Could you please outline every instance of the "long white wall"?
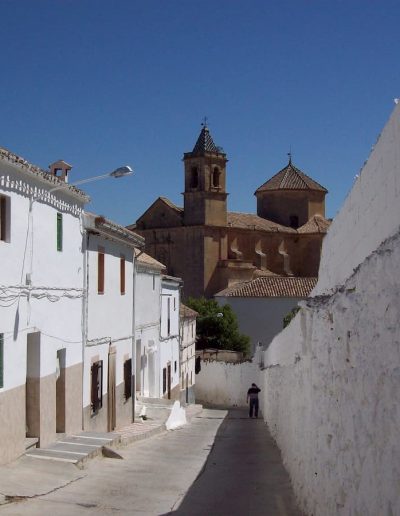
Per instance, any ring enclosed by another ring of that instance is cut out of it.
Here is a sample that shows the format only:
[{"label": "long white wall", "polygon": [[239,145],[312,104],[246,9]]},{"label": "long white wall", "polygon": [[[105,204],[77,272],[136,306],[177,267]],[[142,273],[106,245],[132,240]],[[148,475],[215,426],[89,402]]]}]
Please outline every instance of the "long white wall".
[{"label": "long white wall", "polygon": [[247,392],[253,382],[258,384],[259,380],[259,368],[256,362],[229,363],[216,361],[201,361],[201,372],[196,375],[195,388],[196,402],[210,406],[241,407],[247,406],[246,400]]},{"label": "long white wall", "polygon": [[396,233],[400,224],[400,153],[399,149],[400,133],[400,103],[394,110],[388,122],[384,128],[368,160],[365,164],[346,199],[344,204],[335,218],[324,240],[319,275],[319,280],[314,290],[314,294],[321,294],[341,284],[352,274],[353,270],[389,236]]},{"label": "long white wall", "polygon": [[299,501],[306,513],[314,516],[359,515],[371,516],[400,514],[399,482],[400,478],[400,442],[397,435],[400,424],[399,394],[400,390],[400,291],[400,236],[399,231],[400,211],[400,106],[397,106],[346,202],[324,240],[319,282],[314,291],[315,296],[309,299],[289,326],[272,341],[264,356],[263,389],[265,393],[263,412],[270,429],[279,446]]}]

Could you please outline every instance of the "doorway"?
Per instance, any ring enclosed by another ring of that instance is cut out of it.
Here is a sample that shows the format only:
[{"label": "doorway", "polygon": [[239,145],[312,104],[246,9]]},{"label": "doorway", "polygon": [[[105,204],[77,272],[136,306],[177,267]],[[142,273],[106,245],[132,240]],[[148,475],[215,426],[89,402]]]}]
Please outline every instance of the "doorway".
[{"label": "doorway", "polygon": [[171,363],[168,363],[167,368],[167,387],[168,399],[171,399]]},{"label": "doorway", "polygon": [[66,398],[66,394],[65,390],[66,384],[65,370],[66,364],[66,349],[57,350],[56,382],[56,433],[65,433],[66,421],[65,410]]}]

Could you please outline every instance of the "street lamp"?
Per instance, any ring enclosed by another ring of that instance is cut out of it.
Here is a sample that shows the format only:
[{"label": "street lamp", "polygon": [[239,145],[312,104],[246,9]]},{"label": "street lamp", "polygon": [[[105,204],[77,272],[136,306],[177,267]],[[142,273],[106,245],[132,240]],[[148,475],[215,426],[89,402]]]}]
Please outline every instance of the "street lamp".
[{"label": "street lamp", "polygon": [[[79,180],[73,183],[69,183],[69,186],[75,186],[87,183],[108,177],[119,178],[131,175],[133,174],[133,170],[130,166],[122,166],[109,173],[104,174],[85,179]],[[64,185],[61,185],[61,189],[62,187]],[[67,184],[68,186],[68,183],[64,183]],[[50,190],[51,191],[54,189]]]},{"label": "street lamp", "polygon": [[36,201],[40,200],[49,195],[53,192],[59,190],[65,189],[69,186],[76,186],[84,184],[106,178],[111,177],[118,179],[119,178],[128,176],[133,174],[133,170],[129,165],[119,167],[113,171],[108,173],[84,179],[71,183],[64,182],[37,196],[32,197],[30,201],[30,209],[32,208],[32,204]]}]

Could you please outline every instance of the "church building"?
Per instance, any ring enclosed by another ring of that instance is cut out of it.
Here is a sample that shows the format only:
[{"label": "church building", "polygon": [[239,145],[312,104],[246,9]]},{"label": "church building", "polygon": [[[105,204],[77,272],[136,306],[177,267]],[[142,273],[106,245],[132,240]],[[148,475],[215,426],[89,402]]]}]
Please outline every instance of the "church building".
[{"label": "church building", "polygon": [[159,197],[133,225],[127,227],[145,237],[145,251],[166,266],[169,274],[183,278],[183,298],[204,296],[211,297],[216,293],[239,282],[248,281],[261,276],[276,276],[317,277],[322,240],[330,223],[325,217],[325,197],[327,190],[293,165],[291,158],[286,166],[256,190],[257,214],[229,212],[227,208],[226,173],[227,156],[221,147],[216,146],[207,126],[204,124],[192,151],[184,154],[184,207],[179,207],[164,197]]}]

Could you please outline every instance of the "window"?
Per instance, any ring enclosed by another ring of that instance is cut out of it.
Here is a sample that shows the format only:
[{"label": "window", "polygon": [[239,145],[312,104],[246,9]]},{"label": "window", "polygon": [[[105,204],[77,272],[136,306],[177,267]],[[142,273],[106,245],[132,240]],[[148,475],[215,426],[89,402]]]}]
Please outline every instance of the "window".
[{"label": "window", "polygon": [[212,186],[216,188],[218,188],[220,185],[220,172],[217,166],[213,169],[212,178]]},{"label": "window", "polygon": [[176,299],[174,296],[173,301],[174,312],[176,309]]},{"label": "window", "polygon": [[198,171],[197,167],[192,167],[191,171],[191,175],[190,188],[197,188],[198,186],[199,177],[198,175]]},{"label": "window", "polygon": [[100,247],[98,249],[98,294],[104,294],[105,271],[104,268],[105,257],[104,254],[104,248]]},{"label": "window", "polygon": [[154,273],[152,277],[153,285],[153,292],[155,289],[155,277]]},{"label": "window", "polygon": [[167,389],[167,372],[166,368],[163,368],[163,393],[164,395]]},{"label": "window", "polygon": [[125,257],[122,255],[121,254],[120,261],[120,291],[121,295],[124,295],[125,293]]},{"label": "window", "polygon": [[177,361],[174,361],[174,371],[176,374],[177,370]]},{"label": "window", "polygon": [[92,415],[97,414],[102,407],[103,380],[103,361],[98,361],[93,363],[91,369],[91,411]]},{"label": "window", "polygon": [[4,334],[0,334],[0,388],[4,387]]},{"label": "window", "polygon": [[125,400],[127,400],[131,397],[132,393],[131,384],[132,386],[132,359],[129,359],[124,362],[124,392]]},{"label": "window", "polygon": [[171,308],[170,297],[168,297],[167,300],[167,335],[170,335],[171,325]]},{"label": "window", "polygon": [[0,195],[0,241],[9,242],[9,232],[10,221],[9,206],[10,198],[5,196]]},{"label": "window", "polygon": [[57,213],[57,251],[62,251],[63,245],[63,220],[62,215],[61,213]]}]

